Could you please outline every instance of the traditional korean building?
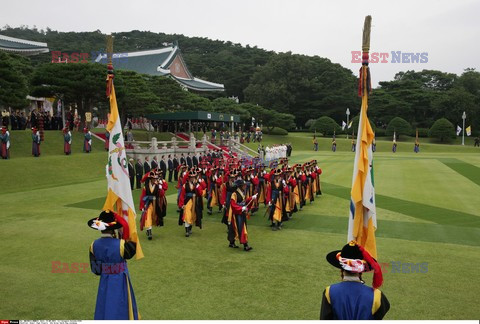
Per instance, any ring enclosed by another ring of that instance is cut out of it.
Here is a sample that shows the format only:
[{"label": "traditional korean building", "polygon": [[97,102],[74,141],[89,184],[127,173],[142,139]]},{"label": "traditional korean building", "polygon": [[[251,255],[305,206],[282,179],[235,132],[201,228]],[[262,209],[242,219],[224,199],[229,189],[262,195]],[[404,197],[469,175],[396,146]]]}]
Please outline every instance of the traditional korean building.
[{"label": "traditional korean building", "polygon": [[[176,81],[184,88],[196,91],[225,91],[224,85],[207,81],[194,77],[188,69],[182,55],[180,49],[176,43],[163,48],[143,51],[122,53],[114,53],[112,59],[115,69],[125,70],[129,70],[144,74],[170,77]],[[101,63],[106,64],[107,60],[106,54],[100,54],[95,61]]]},{"label": "traditional korean building", "polygon": [[28,56],[35,55],[43,53],[48,53],[49,51],[47,43],[37,42],[0,35],[0,51],[3,51],[15,54],[24,56]]}]

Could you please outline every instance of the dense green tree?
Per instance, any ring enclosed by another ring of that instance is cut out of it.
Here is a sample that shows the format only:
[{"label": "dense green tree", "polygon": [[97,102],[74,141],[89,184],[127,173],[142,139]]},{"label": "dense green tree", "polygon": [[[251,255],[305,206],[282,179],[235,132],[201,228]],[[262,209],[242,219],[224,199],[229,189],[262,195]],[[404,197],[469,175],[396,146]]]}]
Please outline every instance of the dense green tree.
[{"label": "dense green tree", "polygon": [[241,106],[231,99],[227,98],[218,98],[212,101],[212,110],[216,112],[232,114],[235,114],[240,116],[241,123],[247,123],[251,120],[251,115],[249,111]]},{"label": "dense green tree", "polygon": [[52,97],[63,98],[65,105],[76,104],[81,116],[87,111],[91,111],[94,106],[100,107],[105,106],[106,101],[105,88],[106,69],[104,65],[87,63],[83,64],[57,64],[47,63],[36,68],[31,80],[31,94],[37,97]]},{"label": "dense green tree", "polygon": [[400,117],[396,117],[391,120],[386,129],[386,135],[388,136],[392,136],[395,132],[398,140],[400,137],[400,135],[411,135],[412,131],[412,127],[411,126],[407,121]]},{"label": "dense green tree", "polygon": [[476,101],[476,97],[472,94],[461,87],[455,87],[440,94],[433,100],[432,105],[436,112],[435,116],[438,118],[444,117],[450,120],[460,123],[462,122],[462,116],[463,112],[466,112],[467,118],[467,123],[470,124],[478,125],[480,118],[479,114],[480,110]]},{"label": "dense green tree", "polygon": [[170,78],[161,76],[151,76],[147,79],[148,86],[153,93],[157,96],[158,100],[158,109],[169,111],[184,110],[186,106],[190,106],[189,102],[191,98],[188,93],[175,81]]},{"label": "dense green tree", "polygon": [[138,116],[150,113],[155,113],[164,111],[160,105],[160,100],[152,91],[148,84],[150,80],[147,76],[131,71],[123,71],[119,70],[115,72],[115,77],[114,82],[116,91],[117,101],[119,112],[123,122],[125,122],[127,114],[129,115]]},{"label": "dense green tree", "polygon": [[300,55],[294,55],[289,52],[276,55],[265,65],[254,74],[249,85],[245,90],[246,100],[277,111],[283,113],[290,113],[295,115],[297,125],[304,125],[309,118],[317,118],[323,115],[330,115],[335,118],[341,110],[341,116],[347,107],[355,107],[358,100],[355,95],[356,80],[351,71],[331,62],[327,59],[318,57],[311,57]]},{"label": "dense green tree", "polygon": [[432,126],[429,131],[429,137],[436,138],[441,142],[448,142],[453,138],[455,138],[455,130],[454,126],[450,121],[445,118],[441,118],[436,121],[435,122]]},{"label": "dense green tree", "polygon": [[341,130],[340,126],[331,118],[327,116],[323,116],[315,120],[315,122],[311,125],[310,130],[322,133],[325,136],[329,135],[333,135],[334,132],[339,133]]},{"label": "dense green tree", "polygon": [[25,97],[29,94],[28,80],[32,71],[32,68],[28,59],[16,55],[0,52],[0,107],[6,108],[10,107],[15,109],[19,108],[23,108],[29,104]]}]

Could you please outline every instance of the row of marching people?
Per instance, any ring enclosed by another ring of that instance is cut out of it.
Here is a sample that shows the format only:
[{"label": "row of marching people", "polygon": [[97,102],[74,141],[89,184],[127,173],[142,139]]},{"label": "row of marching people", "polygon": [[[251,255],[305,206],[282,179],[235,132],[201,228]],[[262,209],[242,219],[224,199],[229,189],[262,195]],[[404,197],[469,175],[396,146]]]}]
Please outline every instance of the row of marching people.
[{"label": "row of marching people", "polygon": [[[0,130],[0,157],[3,159],[10,159],[10,134],[6,127],[2,127]],[[39,129],[33,126],[31,135],[32,141],[32,156],[39,157],[41,153],[40,146],[42,141],[42,137]],[[71,132],[68,128],[68,122],[63,130],[64,146],[64,153],[69,156],[71,153],[72,136]],[[91,152],[92,136],[91,132],[86,128],[84,129],[83,150],[86,154]]]},{"label": "row of marching people", "polygon": [[[241,191],[246,200],[254,196],[253,202],[248,201],[248,210],[252,213],[256,212],[260,204],[264,204],[267,210],[273,231],[280,230],[284,222],[290,219],[294,213],[302,209],[307,202],[312,203],[316,196],[321,195],[321,188],[320,175],[322,171],[315,160],[302,164],[288,165],[288,159],[281,159],[281,167],[276,167],[267,172],[265,164],[260,164],[256,167],[234,168],[230,170],[221,167],[213,168],[211,185],[208,194],[208,204],[209,214],[217,205],[219,210],[223,210],[223,222],[228,225],[228,221],[234,213],[230,203],[233,193],[237,192],[240,185],[245,186]],[[236,183],[237,180],[244,180],[241,182]]]},{"label": "row of marching people", "polygon": [[[299,211],[308,203],[312,203],[317,196],[321,195],[321,187],[320,176],[322,172],[315,160],[302,164],[288,165],[288,159],[281,159],[280,164],[267,171],[264,163],[252,163],[248,165],[243,161],[234,157],[218,159],[214,165],[205,161],[195,167],[189,168],[185,163],[178,166],[177,203],[179,215],[178,224],[184,227],[186,238],[192,235],[194,225],[201,229],[204,209],[211,215],[216,210],[222,214],[222,221],[227,228],[229,247],[238,248],[236,241],[242,244],[245,251],[253,249],[248,244],[247,219],[257,211],[262,203],[267,209],[271,228],[275,231],[282,229],[283,223],[291,218],[295,212]],[[141,229],[147,228],[147,238],[152,239],[152,226],[163,226],[163,218],[166,214],[167,202],[165,198],[165,193],[168,188],[168,183],[163,180],[161,170],[155,169],[144,176],[142,180],[145,184],[141,197],[140,205],[142,210]]]}]

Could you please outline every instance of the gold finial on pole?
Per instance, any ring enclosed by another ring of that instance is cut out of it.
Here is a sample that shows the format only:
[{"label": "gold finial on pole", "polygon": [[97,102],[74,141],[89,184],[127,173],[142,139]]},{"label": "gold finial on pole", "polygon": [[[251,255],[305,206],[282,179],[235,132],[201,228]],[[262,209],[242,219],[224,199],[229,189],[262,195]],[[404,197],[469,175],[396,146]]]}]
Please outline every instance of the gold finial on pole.
[{"label": "gold finial on pole", "polygon": [[370,41],[371,23],[372,17],[369,15],[365,17],[363,32],[362,43],[362,51],[364,52],[368,52],[370,48]]}]

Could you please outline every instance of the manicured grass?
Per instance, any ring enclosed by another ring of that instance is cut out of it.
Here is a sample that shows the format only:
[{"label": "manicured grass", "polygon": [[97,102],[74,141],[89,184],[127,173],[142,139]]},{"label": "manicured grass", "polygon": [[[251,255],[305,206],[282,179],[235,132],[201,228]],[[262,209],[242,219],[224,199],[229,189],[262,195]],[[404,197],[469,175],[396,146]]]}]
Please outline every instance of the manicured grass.
[{"label": "manicured grass", "polygon": [[[173,182],[167,192],[169,205],[164,227],[153,229],[154,241],[146,241],[144,233],[140,233],[146,258],[128,263],[140,313],[146,319],[318,319],[322,290],[339,279],[339,272],[325,261],[325,254],[345,244],[350,190],[354,154],[346,150],[333,153],[327,149],[328,139],[321,140],[323,151],[314,152],[306,135],[293,133],[284,139],[294,144],[292,163],[317,159],[323,169],[322,182],[323,195],[294,216],[280,232],[272,232],[264,215],[264,206],[249,222],[250,243],[255,249],[250,253],[227,248],[226,229],[220,222],[220,214],[204,215],[204,229],[194,228],[193,237],[185,238],[183,228],[177,225],[176,196]],[[478,151],[454,146],[436,146],[432,144],[431,151],[417,154],[407,151],[394,154],[386,150],[375,153],[375,178],[378,220],[377,243],[380,262],[388,264],[383,289],[393,306],[385,319],[476,319],[478,315],[476,300],[477,273],[474,265],[480,263],[480,212],[477,206],[480,189],[476,176],[480,161]],[[86,226],[87,220],[98,215],[106,194],[105,166],[106,156],[99,141],[95,140],[92,154],[81,153],[81,143],[74,142],[74,155],[64,157],[61,134],[50,134],[40,158],[30,157],[28,132],[24,139],[12,132],[12,160],[0,160],[1,220],[0,234],[4,243],[0,259],[0,274],[2,281],[0,292],[0,317],[27,319],[92,319],[99,278],[91,273],[52,273],[52,261],[88,263],[88,246],[99,234]],[[391,267],[391,262],[414,263],[428,262],[428,273],[398,273]],[[265,143],[281,142],[278,137],[265,136]],[[134,200],[138,209],[139,190],[134,190]],[[371,274],[366,274],[366,283],[371,284]]]},{"label": "manicured grass", "polygon": [[[294,151],[298,150],[305,151],[313,151],[313,134],[309,133],[292,133],[286,136],[272,135],[263,135],[262,145],[266,145],[284,143],[291,143]],[[473,146],[473,142],[466,142],[465,147],[458,144],[439,144],[427,143],[427,139],[420,139],[420,151],[417,155],[424,153],[476,153],[480,155],[480,148]],[[381,152],[392,153],[392,138],[376,138],[377,152]],[[409,142],[398,141],[397,153],[413,153],[414,145],[412,138],[404,137]],[[337,152],[351,152],[351,138],[347,140],[345,137],[336,137],[337,147]],[[319,151],[331,151],[332,138],[317,136],[319,147]],[[258,143],[246,143],[246,145],[255,150],[258,148]]]}]

